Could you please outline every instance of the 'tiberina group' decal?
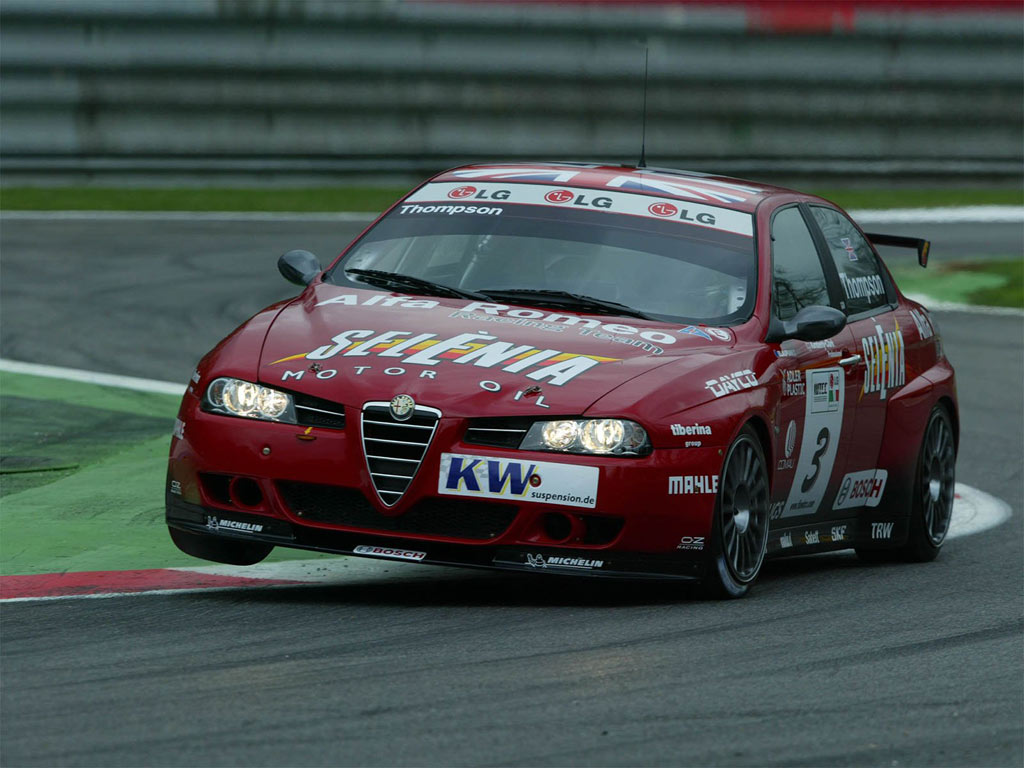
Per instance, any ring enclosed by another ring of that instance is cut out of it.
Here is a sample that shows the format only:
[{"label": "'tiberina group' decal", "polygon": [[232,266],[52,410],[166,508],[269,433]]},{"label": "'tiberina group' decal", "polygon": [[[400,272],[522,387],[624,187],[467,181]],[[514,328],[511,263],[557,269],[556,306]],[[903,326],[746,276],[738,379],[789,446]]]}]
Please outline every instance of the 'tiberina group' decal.
[{"label": "'tiberina group' decal", "polygon": [[[433,373],[433,367],[446,363],[462,364],[514,373],[524,372],[525,378],[561,386],[594,367],[604,363],[617,362],[618,358],[564,352],[556,349],[542,349],[529,345],[500,341],[497,336],[483,333],[463,333],[447,337],[439,337],[435,334],[410,331],[377,331],[362,329],[345,330],[332,337],[329,343],[309,351],[285,357],[269,364],[276,365],[302,359],[321,361],[337,357],[354,358],[366,357],[389,358],[396,364],[429,367],[423,373]],[[283,371],[282,380],[302,378],[305,371]],[[364,369],[371,366],[357,366],[357,376]],[[321,370],[317,378],[330,378]]]}]

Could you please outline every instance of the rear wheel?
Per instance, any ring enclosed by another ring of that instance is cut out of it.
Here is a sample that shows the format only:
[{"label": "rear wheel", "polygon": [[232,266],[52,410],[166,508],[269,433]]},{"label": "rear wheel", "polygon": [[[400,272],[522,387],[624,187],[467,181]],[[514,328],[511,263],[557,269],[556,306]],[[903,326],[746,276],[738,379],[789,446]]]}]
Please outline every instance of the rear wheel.
[{"label": "rear wheel", "polygon": [[948,531],[951,519],[955,488],[955,444],[951,419],[945,408],[936,405],[931,412],[919,453],[914,482],[908,539],[902,547],[890,550],[857,550],[858,555],[866,561],[904,560],[915,562],[928,562],[937,557]]},{"label": "rear wheel", "polygon": [[755,433],[749,426],[744,428],[729,448],[723,466],[714,516],[711,547],[707,572],[701,593],[710,598],[737,598],[745,595],[759,574],[765,555],[769,523],[769,482],[763,450]]},{"label": "rear wheel", "polygon": [[901,553],[905,559],[916,562],[932,561],[936,558],[947,534],[951,520],[955,489],[955,445],[951,419],[944,407],[936,406],[931,413],[918,460],[909,535]]},{"label": "rear wheel", "polygon": [[173,543],[183,552],[197,558],[233,565],[252,565],[264,560],[273,549],[273,545],[260,542],[239,541],[183,531],[175,528],[168,528]]}]

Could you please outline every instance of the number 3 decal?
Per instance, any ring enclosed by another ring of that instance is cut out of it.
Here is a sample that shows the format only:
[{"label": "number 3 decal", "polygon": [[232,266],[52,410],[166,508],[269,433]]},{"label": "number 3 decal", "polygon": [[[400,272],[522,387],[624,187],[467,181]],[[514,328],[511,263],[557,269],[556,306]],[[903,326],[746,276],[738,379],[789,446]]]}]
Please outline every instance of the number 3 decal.
[{"label": "number 3 decal", "polygon": [[843,368],[813,369],[806,371],[804,422],[801,443],[794,478],[781,517],[787,517],[815,514],[819,508],[833,472],[843,424],[845,399],[845,380]]},{"label": "number 3 decal", "polygon": [[821,468],[820,462],[822,457],[827,451],[830,439],[830,434],[828,428],[824,427],[818,433],[816,442],[818,447],[811,460],[813,467],[813,472],[805,477],[801,485],[801,492],[808,493],[814,485],[818,478]]}]

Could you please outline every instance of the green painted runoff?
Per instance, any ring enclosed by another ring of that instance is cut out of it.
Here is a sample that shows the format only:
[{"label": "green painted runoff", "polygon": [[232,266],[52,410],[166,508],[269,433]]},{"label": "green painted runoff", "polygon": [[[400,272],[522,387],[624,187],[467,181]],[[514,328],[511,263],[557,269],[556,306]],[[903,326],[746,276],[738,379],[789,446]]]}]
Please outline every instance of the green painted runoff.
[{"label": "green painted runoff", "polygon": [[[178,403],[176,397],[18,374],[0,373],[0,575],[74,571],[115,570],[212,565],[179,552],[168,537],[163,518],[164,490],[170,434]],[[278,548],[269,560],[304,559],[328,556]]]}]

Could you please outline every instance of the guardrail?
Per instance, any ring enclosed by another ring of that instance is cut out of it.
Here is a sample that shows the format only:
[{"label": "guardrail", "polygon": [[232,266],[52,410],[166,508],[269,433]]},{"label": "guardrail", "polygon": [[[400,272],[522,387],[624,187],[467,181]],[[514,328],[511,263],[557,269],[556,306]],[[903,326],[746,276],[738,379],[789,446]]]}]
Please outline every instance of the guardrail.
[{"label": "guardrail", "polygon": [[644,48],[649,48],[647,151],[650,162],[739,173],[965,175],[1020,179],[1023,160],[1024,31],[1020,13],[859,14],[855,28],[782,34],[750,28],[742,8],[654,6],[636,8],[457,5],[389,1],[277,3],[266,0],[132,1],[5,0],[0,7],[0,160],[4,181],[62,173],[319,174],[425,171],[468,159],[560,158],[634,161],[639,156]]}]

